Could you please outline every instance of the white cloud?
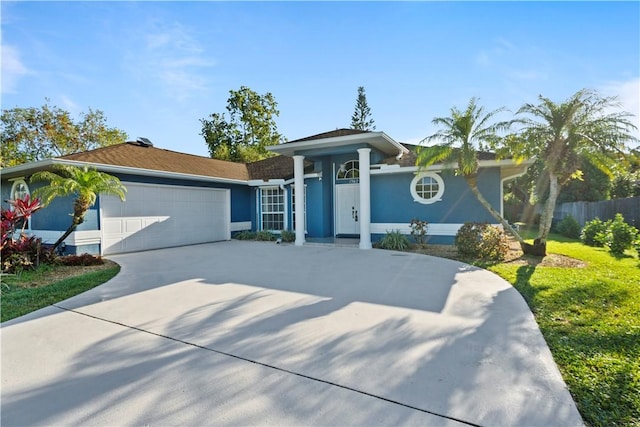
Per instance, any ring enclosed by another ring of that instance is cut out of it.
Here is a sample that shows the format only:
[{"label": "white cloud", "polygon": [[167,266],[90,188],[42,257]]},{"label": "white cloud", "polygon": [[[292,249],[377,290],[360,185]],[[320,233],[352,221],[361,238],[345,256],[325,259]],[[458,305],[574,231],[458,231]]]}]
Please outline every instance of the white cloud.
[{"label": "white cloud", "polygon": [[80,112],[80,108],[77,103],[74,102],[71,98],[64,94],[60,96],[60,100],[63,108],[64,109],[68,111],[73,115],[77,114]]},{"label": "white cloud", "polygon": [[1,50],[2,54],[1,56],[2,62],[1,66],[2,74],[2,80],[1,91],[3,94],[8,93],[16,93],[17,91],[18,83],[21,77],[32,73],[22,62],[20,58],[20,52],[14,47],[10,45],[2,45]]},{"label": "white cloud", "polygon": [[621,110],[629,113],[633,115],[631,120],[637,128],[634,133],[636,138],[640,141],[640,77],[636,77],[623,81],[609,81],[598,89],[604,96],[616,96],[617,100],[621,106],[614,111],[618,112]]},{"label": "white cloud", "polygon": [[636,124],[637,124],[640,119],[640,77],[635,77],[625,81],[612,81],[607,83],[600,88],[600,90],[604,95],[611,96],[616,96],[621,105],[622,110],[634,115]]},{"label": "white cloud", "polygon": [[207,89],[208,79],[204,71],[215,64],[205,56],[205,52],[200,44],[184,26],[178,23],[169,24],[156,22],[143,29],[144,33],[137,33],[138,39],[133,45],[137,48],[126,55],[127,67],[143,80],[151,79],[161,86],[166,93],[178,101],[183,101],[198,93]]},{"label": "white cloud", "polygon": [[490,46],[479,51],[474,58],[476,65],[489,70],[511,81],[521,82],[528,81],[538,81],[548,79],[549,73],[541,69],[541,58],[545,55],[534,47],[527,47],[517,46],[511,42],[503,38],[495,38]]}]

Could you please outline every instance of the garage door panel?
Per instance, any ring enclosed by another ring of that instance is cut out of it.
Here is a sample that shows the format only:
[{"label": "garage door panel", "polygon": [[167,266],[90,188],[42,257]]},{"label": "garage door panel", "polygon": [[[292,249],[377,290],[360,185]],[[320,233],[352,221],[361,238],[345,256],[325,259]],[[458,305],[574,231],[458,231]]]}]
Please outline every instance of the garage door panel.
[{"label": "garage door panel", "polygon": [[101,197],[101,206],[104,254],[127,252],[225,240],[229,238],[230,214],[228,190],[169,186],[149,185],[124,182],[127,189],[127,201],[123,203],[115,197]]}]

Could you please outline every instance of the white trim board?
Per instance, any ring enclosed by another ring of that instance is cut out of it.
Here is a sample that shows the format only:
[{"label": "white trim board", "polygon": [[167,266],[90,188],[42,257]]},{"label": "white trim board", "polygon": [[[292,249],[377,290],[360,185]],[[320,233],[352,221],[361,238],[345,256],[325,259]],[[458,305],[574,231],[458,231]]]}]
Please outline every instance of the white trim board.
[{"label": "white trim board", "polygon": [[[429,236],[455,236],[460,228],[465,224],[462,223],[428,223],[427,234]],[[400,233],[409,235],[411,232],[411,226],[407,223],[371,223],[371,234],[385,234],[397,230],[401,232]],[[498,224],[491,224],[493,225],[502,228],[502,226]]]},{"label": "white trim board", "polygon": [[251,230],[252,226],[252,222],[250,221],[245,221],[241,222],[232,222],[231,225],[231,232],[242,231],[247,230]]},{"label": "white trim board", "polygon": [[[82,230],[73,232],[65,239],[64,243],[69,246],[78,246],[96,244],[101,244],[100,230]],[[24,234],[31,236],[34,235],[42,239],[42,243],[49,244],[53,244],[65,231],[47,230],[30,230]]]}]

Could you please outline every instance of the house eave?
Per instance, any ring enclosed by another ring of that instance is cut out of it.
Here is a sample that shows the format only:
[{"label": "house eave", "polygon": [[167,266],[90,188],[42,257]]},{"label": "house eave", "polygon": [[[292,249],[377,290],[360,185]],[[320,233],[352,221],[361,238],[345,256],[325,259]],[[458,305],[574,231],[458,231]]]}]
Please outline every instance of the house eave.
[{"label": "house eave", "polygon": [[353,144],[366,143],[385,153],[390,154],[407,153],[410,151],[401,144],[394,140],[383,132],[371,132],[366,133],[319,139],[287,143],[267,147],[268,150],[282,155],[291,156],[298,154],[304,154],[305,151],[323,148],[336,147],[340,147]]},{"label": "house eave", "polygon": [[[376,175],[402,173],[416,173],[422,171],[441,171],[447,169],[453,169],[457,167],[457,164],[436,164],[426,167],[410,166],[388,165],[384,164],[380,165],[372,165],[371,175]],[[502,170],[509,171],[501,175],[516,174],[526,170],[533,163],[535,159],[531,158],[520,162],[516,162],[512,159],[492,160],[483,160],[478,162],[480,168],[498,167]]]}]

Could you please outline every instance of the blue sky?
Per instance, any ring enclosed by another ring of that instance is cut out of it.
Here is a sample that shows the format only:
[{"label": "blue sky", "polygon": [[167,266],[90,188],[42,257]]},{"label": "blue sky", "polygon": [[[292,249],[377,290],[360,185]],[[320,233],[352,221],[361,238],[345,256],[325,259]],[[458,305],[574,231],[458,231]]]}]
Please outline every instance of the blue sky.
[{"label": "blue sky", "polygon": [[229,92],[245,85],[260,93],[272,92],[279,106],[278,129],[288,140],[349,126],[359,86],[364,86],[377,129],[402,142],[416,143],[435,131],[430,122],[436,116],[446,116],[452,106],[464,107],[473,95],[489,110],[503,106],[514,111],[525,102],[535,102],[540,94],[559,102],[585,86],[619,98],[625,109],[638,117],[640,92],[640,2],[263,2],[257,3],[203,2],[2,2],[2,108],[42,106],[46,99],[76,115],[90,107],[104,111],[110,125],[125,130],[131,139],[144,135],[158,147],[208,156],[199,120],[215,112],[224,112]]}]

